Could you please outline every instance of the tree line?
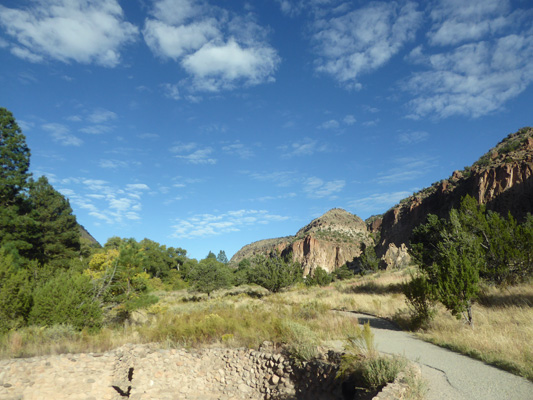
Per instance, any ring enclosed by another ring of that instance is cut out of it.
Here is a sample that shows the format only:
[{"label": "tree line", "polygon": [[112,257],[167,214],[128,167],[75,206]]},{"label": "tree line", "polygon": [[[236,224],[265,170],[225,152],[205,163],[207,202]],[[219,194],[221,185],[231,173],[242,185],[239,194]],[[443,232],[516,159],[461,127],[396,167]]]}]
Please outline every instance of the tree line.
[{"label": "tree line", "polygon": [[[269,257],[257,256],[250,260],[244,260],[237,266],[230,266],[225,252],[221,250],[216,257],[212,251],[202,260],[188,258],[186,250],[178,247],[167,247],[149,239],[138,241],[132,238],[110,237],[102,247],[80,237],[80,229],[68,200],[52,186],[44,175],[35,181],[29,171],[31,153],[24,136],[11,112],[4,108],[0,109],[0,333],[28,325],[41,325],[68,324],[78,329],[98,330],[104,323],[120,323],[135,309],[148,306],[159,300],[152,294],[154,290],[188,289],[208,294],[222,288],[251,283],[255,283],[275,292],[303,280],[301,266],[275,252]],[[328,284],[334,277],[320,268],[315,275],[307,279],[307,284]],[[343,270],[337,276],[348,273]]]}]

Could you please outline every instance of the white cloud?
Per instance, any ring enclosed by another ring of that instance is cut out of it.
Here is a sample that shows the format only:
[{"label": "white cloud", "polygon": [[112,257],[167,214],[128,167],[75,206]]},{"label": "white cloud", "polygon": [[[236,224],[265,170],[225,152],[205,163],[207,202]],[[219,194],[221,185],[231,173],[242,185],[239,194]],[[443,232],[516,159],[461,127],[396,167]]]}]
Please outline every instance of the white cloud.
[{"label": "white cloud", "polygon": [[125,161],[107,159],[103,159],[99,161],[99,166],[102,168],[116,169],[119,168],[125,168],[129,167],[129,163]]},{"label": "white cloud", "polygon": [[193,87],[199,91],[217,92],[223,89],[232,89],[237,84],[254,85],[274,80],[273,74],[279,62],[279,58],[273,48],[266,46],[243,47],[232,38],[227,43],[219,44],[208,43],[196,52],[188,56],[183,60],[182,65],[193,77]]},{"label": "white cloud", "polygon": [[122,224],[129,220],[140,220],[142,208],[142,195],[150,189],[146,184],[141,183],[127,184],[123,187],[114,186],[105,180],[76,178],[69,178],[61,181],[58,190],[64,193],[68,193],[69,198],[74,209],[78,208],[86,210],[93,217],[112,225],[118,224]]},{"label": "white cloud", "polygon": [[179,85],[175,84],[166,83],[161,85],[164,91],[166,97],[175,100],[179,100],[180,98]]},{"label": "white cloud", "polygon": [[48,0],[44,2],[33,0],[34,6],[23,9],[12,9],[0,5],[0,24],[6,32],[18,44],[12,43],[11,52],[17,56],[33,62],[40,62],[47,58],[67,62],[73,61],[85,64],[93,63],[107,67],[115,67],[120,61],[120,50],[127,44],[136,40],[139,31],[134,25],[123,20],[123,11],[116,0]]},{"label": "white cloud", "polygon": [[305,180],[304,185],[304,190],[310,198],[323,198],[325,197],[336,198],[335,194],[339,193],[344,188],[345,184],[345,180],[337,180],[326,182],[319,178],[315,177],[310,177]]},{"label": "white cloud", "polygon": [[69,128],[63,124],[55,123],[48,123],[41,126],[45,131],[49,132],[53,140],[59,143],[64,146],[74,146],[78,147],[83,144],[83,140],[71,134]]},{"label": "white cloud", "polygon": [[317,152],[323,152],[327,151],[327,144],[319,144],[317,140],[313,140],[309,138],[305,138],[299,142],[295,142],[289,145],[281,146],[280,148],[283,152],[283,157],[302,156],[308,156],[312,155]]},{"label": "white cloud", "polygon": [[313,37],[319,57],[316,61],[317,71],[329,74],[346,87],[354,89],[361,88],[359,75],[376,70],[388,62],[408,42],[414,39],[415,33],[421,23],[422,13],[416,10],[416,3],[406,2],[401,6],[394,2],[373,2],[366,6],[344,14],[340,16],[325,16],[316,20],[314,26],[315,33]]},{"label": "white cloud", "polygon": [[352,115],[346,115],[343,120],[344,124],[350,126],[356,123],[357,122],[356,118]]},{"label": "white cloud", "polygon": [[269,213],[265,210],[239,210],[235,211],[229,211],[225,213],[216,215],[212,214],[199,214],[186,219],[180,219],[176,221],[176,225],[171,227],[175,230],[171,237],[180,238],[198,238],[212,236],[240,231],[245,228],[259,224],[266,224],[285,220],[289,218],[287,217]]},{"label": "white cloud", "polygon": [[348,203],[349,207],[354,210],[354,214],[359,214],[368,213],[373,214],[382,213],[396,204],[401,200],[411,195],[413,192],[403,191],[398,192],[382,193],[374,194],[361,198],[353,200]]},{"label": "white cloud", "polygon": [[88,121],[95,124],[100,124],[117,119],[117,114],[109,110],[103,109],[100,108],[93,111],[87,118]]},{"label": "white cloud", "polygon": [[173,26],[158,20],[147,20],[143,32],[144,37],[147,44],[154,53],[164,59],[169,58],[174,60],[178,60],[185,55],[200,49],[203,45],[220,36],[220,32],[217,27],[217,21],[212,18],[187,25]]},{"label": "white cloud", "polygon": [[149,186],[145,184],[139,183],[135,184],[127,184],[126,187],[127,190],[135,191],[150,190]]},{"label": "white cloud", "polygon": [[211,157],[213,150],[211,147],[199,148],[196,143],[189,143],[187,144],[179,144],[172,147],[169,151],[176,153],[190,153],[188,154],[179,154],[174,157],[181,159],[191,164],[216,164],[217,160]]},{"label": "white cloud", "polygon": [[435,164],[435,160],[427,157],[401,157],[394,160],[395,166],[386,171],[378,173],[377,182],[380,184],[387,184],[410,181],[425,175]]},{"label": "white cloud", "polygon": [[88,126],[84,128],[79,129],[79,131],[85,133],[95,135],[99,135],[110,132],[114,129],[112,127],[105,125],[91,125],[93,126]]},{"label": "white cloud", "polygon": [[416,96],[407,104],[412,111],[408,117],[416,119],[427,115],[444,118],[456,115],[470,116],[475,118],[501,110],[506,102],[522,93],[533,81],[533,28],[530,22],[533,17],[533,12],[521,9],[509,14],[507,1],[483,1],[461,2],[449,0],[440,2],[431,15],[434,25],[429,34],[429,42],[433,47],[416,47],[407,59],[412,62],[426,66],[425,70],[414,73],[402,87]]},{"label": "white cloud", "polygon": [[[276,51],[266,41],[266,29],[259,26],[250,14],[245,17],[240,17],[231,12],[215,6],[210,6],[200,1],[188,0],[156,0],[150,18],[146,19],[143,31],[144,39],[153,53],[164,59],[170,59],[180,63],[181,67],[189,74],[189,78],[182,82],[182,86],[193,92],[217,92],[221,90],[232,89],[239,85],[256,85],[274,80],[274,74],[280,61]],[[180,98],[177,87],[168,87],[174,90],[170,96],[173,100]],[[198,97],[192,96],[191,101],[197,101]]]},{"label": "white cloud", "polygon": [[334,119],[328,121],[326,121],[317,127],[320,129],[324,129],[327,130],[331,129],[335,129],[339,128],[340,125],[338,121]]},{"label": "white cloud", "polygon": [[421,142],[427,140],[430,134],[424,131],[415,131],[413,132],[406,132],[399,134],[398,139],[400,143],[405,144],[413,144]]},{"label": "white cloud", "polygon": [[509,13],[509,0],[470,0],[466,2],[462,0],[440,0],[431,11],[430,16],[435,23],[428,35],[429,41],[431,45],[455,45],[465,41],[478,40],[488,34],[496,33],[511,22],[503,16]]},{"label": "white cloud", "polygon": [[283,187],[288,187],[293,185],[301,181],[296,172],[292,171],[279,171],[277,172],[244,172],[248,175],[255,180],[263,181],[272,182],[278,186]]},{"label": "white cloud", "polygon": [[222,148],[223,151],[231,155],[236,155],[241,158],[244,159],[248,159],[253,158],[254,154],[253,150],[238,141],[232,144],[224,145]]}]

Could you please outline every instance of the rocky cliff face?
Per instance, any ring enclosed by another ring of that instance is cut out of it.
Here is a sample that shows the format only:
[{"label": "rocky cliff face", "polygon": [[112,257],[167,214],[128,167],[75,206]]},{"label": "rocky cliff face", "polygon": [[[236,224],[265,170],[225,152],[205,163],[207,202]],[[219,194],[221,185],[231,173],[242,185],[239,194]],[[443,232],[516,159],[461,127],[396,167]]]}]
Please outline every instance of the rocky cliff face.
[{"label": "rocky cliff face", "polygon": [[480,204],[485,204],[488,209],[505,214],[510,211],[514,217],[520,220],[529,212],[533,212],[533,129],[525,128],[514,134],[510,135],[490,151],[479,159],[473,166],[462,171],[455,171],[450,178],[437,183],[406,199],[396,206],[385,213],[380,222],[373,221],[373,226],[379,226],[381,234],[381,240],[377,248],[378,254],[383,255],[389,248],[392,243],[399,247],[404,243],[408,244],[411,231],[420,224],[425,222],[428,214],[435,214],[441,217],[445,217],[451,209],[459,205],[462,197],[468,194],[478,200]]},{"label": "rocky cliff face", "polygon": [[342,209],[333,209],[326,213],[298,231],[296,235],[277,239],[269,239],[253,243],[244,247],[235,254],[231,260],[237,263],[243,259],[252,257],[257,254],[268,254],[273,250],[278,250],[283,255],[292,254],[293,260],[301,263],[304,269],[304,275],[311,274],[318,266],[331,272],[345,264],[351,264],[361,253],[361,243],[368,245],[373,245],[373,240],[366,227],[365,222],[358,217]]}]

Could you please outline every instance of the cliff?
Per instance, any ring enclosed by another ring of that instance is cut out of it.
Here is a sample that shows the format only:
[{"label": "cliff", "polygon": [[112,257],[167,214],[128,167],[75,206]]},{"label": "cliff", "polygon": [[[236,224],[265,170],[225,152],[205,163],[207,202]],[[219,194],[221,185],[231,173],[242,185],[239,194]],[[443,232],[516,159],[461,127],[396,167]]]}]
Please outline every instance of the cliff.
[{"label": "cliff", "polygon": [[282,255],[292,254],[293,260],[301,263],[304,269],[304,275],[312,273],[318,266],[331,272],[345,264],[351,264],[361,253],[361,243],[368,245],[373,245],[373,240],[366,227],[365,222],[355,215],[341,209],[333,209],[313,221],[298,231],[295,236],[290,236],[282,238],[264,240],[245,246],[232,257],[231,262],[237,263],[243,259],[252,257],[257,254],[268,254],[274,250],[280,251]]},{"label": "cliff", "polygon": [[480,204],[485,204],[489,210],[497,211],[503,214],[510,212],[516,219],[520,220],[528,213],[533,212],[533,128],[524,128],[516,133],[510,135],[478,160],[472,167],[466,168],[462,171],[455,171],[450,178],[438,182],[406,199],[385,213],[379,221],[373,220],[371,225],[381,231],[381,240],[377,248],[378,254],[383,256],[392,243],[399,247],[403,243],[408,245],[410,235],[413,229],[420,224],[425,222],[428,214],[435,214],[441,217],[445,217],[451,209],[458,206],[462,198],[467,194],[477,199]]}]

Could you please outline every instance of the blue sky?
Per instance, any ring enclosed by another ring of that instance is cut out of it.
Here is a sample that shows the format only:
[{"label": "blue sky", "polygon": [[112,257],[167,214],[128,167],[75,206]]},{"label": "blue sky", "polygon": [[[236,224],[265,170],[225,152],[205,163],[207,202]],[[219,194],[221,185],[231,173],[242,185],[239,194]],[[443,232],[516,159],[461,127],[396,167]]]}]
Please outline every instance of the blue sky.
[{"label": "blue sky", "polygon": [[46,175],[57,190],[69,198],[79,222],[102,244],[111,236],[149,238],[165,245],[185,248],[191,257],[204,258],[209,251],[224,250],[229,257],[244,245],[260,239],[289,235],[331,208],[341,207],[364,218],[384,212],[400,200],[470,164],[509,133],[533,124],[533,4],[528,0],[458,0],[381,2],[321,0],[198,1],[194,0],[1,0],[0,11],[0,105],[13,112],[32,150],[31,169],[35,176]]}]

